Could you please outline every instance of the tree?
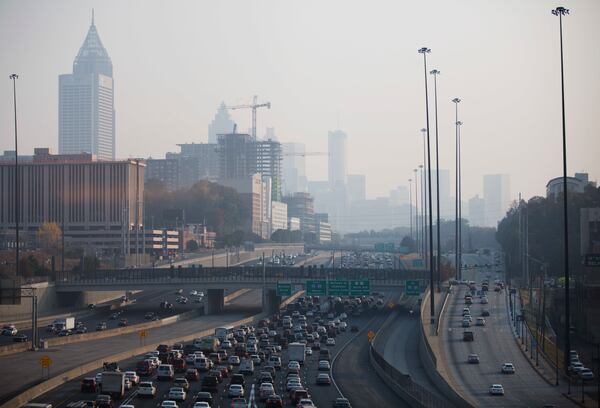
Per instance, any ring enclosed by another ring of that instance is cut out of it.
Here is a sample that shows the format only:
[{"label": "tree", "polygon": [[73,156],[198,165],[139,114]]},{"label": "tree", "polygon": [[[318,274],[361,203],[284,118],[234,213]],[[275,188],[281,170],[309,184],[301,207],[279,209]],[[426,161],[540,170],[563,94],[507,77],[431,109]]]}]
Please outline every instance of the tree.
[{"label": "tree", "polygon": [[37,232],[37,237],[40,247],[48,252],[53,254],[57,252],[60,248],[61,239],[62,233],[61,229],[56,223],[52,222],[44,222],[39,228]]}]

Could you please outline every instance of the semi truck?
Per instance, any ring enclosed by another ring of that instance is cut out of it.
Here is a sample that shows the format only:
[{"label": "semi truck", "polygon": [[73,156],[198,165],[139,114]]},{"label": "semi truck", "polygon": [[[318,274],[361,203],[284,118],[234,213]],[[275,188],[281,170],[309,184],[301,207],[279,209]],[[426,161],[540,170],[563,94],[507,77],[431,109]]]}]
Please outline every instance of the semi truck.
[{"label": "semi truck", "polygon": [[107,371],[102,372],[102,379],[101,384],[102,394],[107,394],[116,399],[122,399],[125,393],[125,375],[123,372]]},{"label": "semi truck", "polygon": [[289,361],[298,361],[299,364],[303,364],[305,360],[306,353],[306,349],[304,344],[296,342],[288,344]]},{"label": "semi truck", "polygon": [[53,325],[53,330],[57,333],[63,330],[73,330],[75,327],[75,318],[73,317],[68,317],[66,318],[58,319],[54,320]]}]

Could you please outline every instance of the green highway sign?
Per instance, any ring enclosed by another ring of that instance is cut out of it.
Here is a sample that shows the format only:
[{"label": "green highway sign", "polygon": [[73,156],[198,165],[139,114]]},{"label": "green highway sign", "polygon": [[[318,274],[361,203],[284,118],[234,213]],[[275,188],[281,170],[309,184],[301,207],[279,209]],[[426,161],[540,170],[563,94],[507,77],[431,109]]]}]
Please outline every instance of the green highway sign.
[{"label": "green highway sign", "polygon": [[307,280],[306,285],[306,292],[307,296],[325,296],[327,293],[326,281],[324,280]]},{"label": "green highway sign", "polygon": [[279,282],[278,280],[276,287],[276,292],[277,296],[291,296],[292,288],[292,284],[289,282]]},{"label": "green highway sign", "polygon": [[420,281],[418,280],[406,280],[405,283],[405,291],[406,295],[411,296],[416,296],[420,295],[421,292],[420,287]]},{"label": "green highway sign", "polygon": [[363,280],[353,280],[349,281],[350,283],[349,291],[349,295],[356,296],[369,296],[371,293],[370,286],[370,282],[367,278]]},{"label": "green highway sign", "polygon": [[328,286],[327,291],[329,296],[347,296],[349,293],[349,281],[345,280],[328,280]]}]

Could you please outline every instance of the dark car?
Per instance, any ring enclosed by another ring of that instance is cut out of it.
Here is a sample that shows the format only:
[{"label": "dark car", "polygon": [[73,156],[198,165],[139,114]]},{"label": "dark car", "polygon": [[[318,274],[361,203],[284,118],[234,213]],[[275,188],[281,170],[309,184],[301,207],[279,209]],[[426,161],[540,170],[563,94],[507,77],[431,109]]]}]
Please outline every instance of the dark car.
[{"label": "dark car", "polygon": [[120,327],[124,327],[128,325],[128,320],[126,318],[122,318],[122,320],[121,318],[118,324]]},{"label": "dark car", "polygon": [[188,368],[185,374],[185,378],[189,381],[199,381],[200,377],[200,376],[197,369],[193,368],[190,368],[189,370]]},{"label": "dark car", "polygon": [[483,309],[481,313],[481,316],[486,317],[490,316],[490,314],[489,310],[485,309]]},{"label": "dark car", "polygon": [[175,372],[179,373],[184,372],[187,370],[187,365],[185,360],[183,359],[177,358],[172,360],[172,364],[175,371]]},{"label": "dark car", "polygon": [[275,394],[273,395],[272,395],[267,398],[265,407],[268,408],[282,408],[283,406],[283,401],[281,397],[281,396]]},{"label": "dark car", "polygon": [[337,399],[333,401],[332,407],[335,408],[352,408],[350,403],[348,399],[344,398],[335,398]]},{"label": "dark car", "polygon": [[231,379],[230,384],[239,384],[243,386],[245,386],[245,378],[243,374],[234,374]]},{"label": "dark car", "polygon": [[196,402],[206,402],[210,404],[212,407],[213,398],[211,393],[209,392],[199,392],[196,397]]},{"label": "dark car", "polygon": [[147,360],[141,360],[143,361],[139,361],[136,365],[136,373],[141,376],[146,376],[151,375],[153,374],[155,370],[155,366],[152,364]]},{"label": "dark car", "polygon": [[201,391],[212,392],[210,393],[219,391],[218,390],[218,386],[219,382],[216,376],[208,375],[203,378],[201,385]]},{"label": "dark car", "polygon": [[27,342],[28,340],[28,336],[24,334],[19,334],[13,337],[13,342]]},{"label": "dark car", "polygon": [[96,402],[96,407],[101,408],[112,408],[113,406],[113,402],[111,398],[111,396],[107,395],[99,394],[101,395],[97,395],[95,402]]},{"label": "dark car", "polygon": [[95,378],[84,378],[81,383],[81,392],[87,392],[96,393],[98,390],[97,384]]}]

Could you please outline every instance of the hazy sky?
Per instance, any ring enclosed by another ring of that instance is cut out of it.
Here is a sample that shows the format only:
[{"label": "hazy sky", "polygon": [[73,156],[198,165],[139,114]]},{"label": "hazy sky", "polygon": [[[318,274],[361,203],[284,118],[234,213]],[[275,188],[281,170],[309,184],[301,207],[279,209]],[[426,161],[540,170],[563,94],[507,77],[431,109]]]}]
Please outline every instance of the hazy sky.
[{"label": "hazy sky", "polygon": [[[405,184],[422,157],[422,138],[419,131],[425,124],[422,56],[416,50],[424,45],[432,49],[428,68],[439,68],[440,167],[454,169],[454,112],[451,98],[461,97],[460,115],[463,125],[463,194],[466,199],[482,191],[482,174],[509,173],[514,197],[520,191],[527,196],[544,193],[548,179],[562,174],[558,21],[549,11],[560,3],[543,0],[333,1],[327,0],[111,1],[63,0],[57,1],[1,0],[0,5],[0,103],[0,150],[13,149],[12,90],[8,74],[18,72],[20,151],[25,154],[40,145],[57,149],[58,74],[71,73],[73,60],[86,35],[94,7],[99,34],[112,59],[114,67],[118,157],[162,157],[166,151],[177,151],[175,143],[207,141],[207,126],[221,101],[231,104],[249,102],[254,94],[272,103],[272,109],[258,112],[259,136],[266,126],[273,126],[280,141],[306,142],[307,151],[326,151],[328,131],[339,127],[348,133],[349,172],[367,174],[368,196],[386,195],[396,185]],[[587,171],[595,181],[600,173],[600,0],[581,0],[562,3],[572,11],[564,20],[569,172]],[[310,179],[326,179],[327,165],[324,156],[307,157],[307,172]],[[232,112],[240,130],[250,127],[250,110]]]}]

